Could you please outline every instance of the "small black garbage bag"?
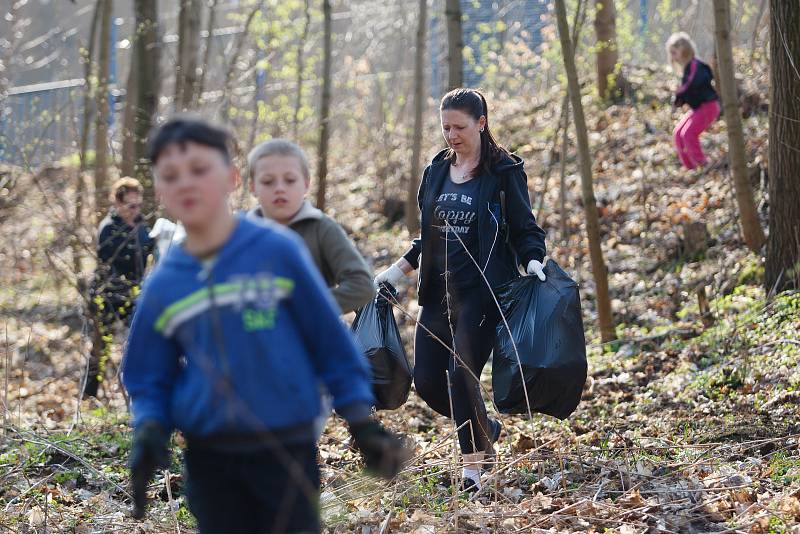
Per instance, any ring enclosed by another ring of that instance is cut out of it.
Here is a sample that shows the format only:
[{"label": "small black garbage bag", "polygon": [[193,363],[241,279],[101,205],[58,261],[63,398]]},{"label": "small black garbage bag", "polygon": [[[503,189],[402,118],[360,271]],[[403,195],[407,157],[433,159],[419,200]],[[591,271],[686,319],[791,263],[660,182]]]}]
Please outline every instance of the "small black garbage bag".
[{"label": "small black garbage bag", "polygon": [[[563,420],[577,408],[587,376],[586,350],[578,285],[551,259],[544,268],[546,281],[542,282],[535,276],[527,276],[511,281],[496,289],[497,297],[509,328],[501,320],[498,325],[494,350],[492,374],[494,399],[498,409],[504,413],[527,413],[529,404],[532,412],[544,413]],[[527,390],[527,403],[523,381]]]},{"label": "small black garbage bag", "polygon": [[351,328],[358,345],[365,354],[371,367],[373,393],[376,399],[376,410],[392,410],[404,405],[409,395],[413,374],[404,349],[390,303],[396,299],[397,292],[390,284],[383,284],[376,298],[358,311]]}]

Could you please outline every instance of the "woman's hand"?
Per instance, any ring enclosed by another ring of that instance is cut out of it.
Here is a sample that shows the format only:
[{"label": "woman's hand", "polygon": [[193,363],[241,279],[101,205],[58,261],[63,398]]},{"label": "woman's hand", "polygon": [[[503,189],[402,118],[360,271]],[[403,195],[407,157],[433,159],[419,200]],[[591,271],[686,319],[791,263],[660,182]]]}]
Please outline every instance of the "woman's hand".
[{"label": "woman's hand", "polygon": [[535,274],[542,282],[546,280],[546,276],[544,272],[542,263],[537,260],[531,260],[528,264],[526,270],[527,274],[531,275]]},{"label": "woman's hand", "polygon": [[380,287],[381,283],[386,282],[393,286],[396,286],[398,281],[402,279],[404,276],[413,271],[413,267],[403,258],[402,258],[393,264],[387,269],[379,273],[374,280],[376,286]]}]

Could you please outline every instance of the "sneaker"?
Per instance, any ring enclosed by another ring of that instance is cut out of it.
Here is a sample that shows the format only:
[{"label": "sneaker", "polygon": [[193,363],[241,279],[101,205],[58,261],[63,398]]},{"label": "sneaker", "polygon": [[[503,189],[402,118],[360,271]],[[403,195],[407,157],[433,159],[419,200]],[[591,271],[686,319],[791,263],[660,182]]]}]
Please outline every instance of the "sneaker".
[{"label": "sneaker", "polygon": [[472,495],[478,493],[479,489],[476,483],[472,478],[466,477],[462,477],[459,489],[460,493],[463,493],[468,495]]}]

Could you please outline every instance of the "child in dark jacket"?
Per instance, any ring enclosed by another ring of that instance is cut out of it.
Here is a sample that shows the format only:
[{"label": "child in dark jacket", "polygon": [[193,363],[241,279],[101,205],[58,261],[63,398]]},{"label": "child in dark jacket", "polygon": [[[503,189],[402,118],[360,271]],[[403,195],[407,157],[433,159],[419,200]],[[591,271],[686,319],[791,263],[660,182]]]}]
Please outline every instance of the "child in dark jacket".
[{"label": "child in dark jacket", "polygon": [[182,245],[172,247],[145,284],[134,319],[123,366],[123,382],[131,397],[135,438],[130,459],[136,516],[143,516],[147,484],[157,468],[168,465],[168,439],[174,428],[182,432],[186,440],[187,500],[202,533],[319,532],[318,488],[319,480],[313,423],[320,411],[319,384],[323,382],[332,395],[336,409],[347,420],[357,448],[361,450],[368,468],[386,477],[395,476],[407,454],[399,440],[370,418],[371,392],[368,366],[341,322],[334,303],[298,237],[275,224],[253,222],[230,213],[227,200],[238,184],[238,172],[230,159],[230,137],[224,131],[194,118],[173,119],[154,132],[150,142],[150,157],[154,170],[156,190],[170,216],[182,221],[187,235]]},{"label": "child in dark jacket", "polygon": [[118,321],[129,323],[138,289],[144,276],[148,256],[153,252],[153,243],[148,234],[149,229],[141,214],[143,188],[135,178],[126,177],[118,179],[112,186],[111,195],[112,206],[109,212],[99,225],[97,241],[97,265],[89,294],[89,307],[93,324],[92,333],[92,346],[83,394],[87,397],[96,397],[105,373],[105,364],[108,357],[114,324]]},{"label": "child in dark jacket", "polygon": [[250,175],[250,190],[258,199],[260,205],[248,214],[256,218],[266,217],[287,226],[302,237],[315,263],[331,291],[342,313],[356,311],[375,297],[372,272],[355,246],[338,223],[310,204],[305,198],[310,186],[310,174],[306,155],[299,146],[287,140],[276,139],[263,142],[252,149],[247,159]]},{"label": "child in dark jacket", "polygon": [[668,40],[666,46],[669,58],[674,67],[682,69],[683,73],[681,85],[676,92],[674,100],[675,107],[681,107],[687,103],[691,108],[681,119],[673,131],[677,153],[683,165],[688,169],[705,166],[708,162],[700,144],[699,137],[720,115],[720,105],[718,95],[711,83],[713,79],[713,73],[710,67],[696,57],[696,47],[687,33],[680,32],[672,35]]}]

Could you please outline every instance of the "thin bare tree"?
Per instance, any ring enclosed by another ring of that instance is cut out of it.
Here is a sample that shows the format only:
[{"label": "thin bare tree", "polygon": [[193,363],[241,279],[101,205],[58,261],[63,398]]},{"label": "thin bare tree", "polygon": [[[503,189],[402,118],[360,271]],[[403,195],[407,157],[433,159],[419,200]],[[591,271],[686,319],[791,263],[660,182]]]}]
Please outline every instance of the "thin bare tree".
[{"label": "thin bare tree", "polygon": [[89,136],[92,123],[93,110],[92,99],[94,95],[93,87],[94,67],[94,61],[97,32],[102,6],[101,0],[97,0],[94,7],[90,27],[90,33],[88,43],[82,48],[81,53],[84,71],[84,87],[82,117],[82,123],[79,141],[79,169],[76,175],[76,187],[74,209],[74,224],[72,240],[72,248],[73,270],[77,274],[82,272],[82,248],[79,242],[79,228],[84,219],[84,207],[86,199],[85,174],[88,168],[88,153]]},{"label": "thin bare tree", "polygon": [[223,120],[227,121],[230,117],[231,95],[233,88],[234,77],[241,53],[244,49],[244,45],[250,34],[249,29],[257,13],[264,9],[265,0],[259,0],[253,7],[246,18],[242,31],[234,42],[232,52],[226,60],[228,63],[228,68],[225,74],[222,107],[222,113]]},{"label": "thin bare tree", "polygon": [[567,77],[569,94],[571,102],[577,142],[587,236],[589,246],[591,263],[595,285],[598,322],[602,342],[608,342],[616,338],[609,293],[607,268],[604,261],[600,237],[599,216],[594,192],[590,153],[586,123],[581,98],[580,86],[573,52],[574,48],[570,34],[566,8],[564,0],[556,0],[555,4],[558,30]]},{"label": "thin bare tree", "polygon": [[175,109],[180,110],[186,110],[194,107],[196,99],[195,93],[198,88],[198,74],[197,69],[200,33],[201,5],[200,0],[180,0],[178,36],[178,52],[175,76]]},{"label": "thin bare tree", "polygon": [[303,28],[298,45],[296,59],[297,76],[296,79],[297,88],[296,89],[292,131],[293,131],[293,137],[297,142],[300,119],[300,114],[302,106],[303,84],[305,65],[304,59],[305,55],[305,49],[311,24],[311,9],[310,0],[305,0],[304,17],[304,21]]},{"label": "thin bare tree", "polygon": [[714,16],[718,71],[723,109],[728,132],[730,166],[744,239],[748,247],[754,251],[759,251],[766,239],[760,224],[752,190],[750,185],[742,122],[734,73],[735,69],[732,51],[730,31],[730,0],[714,0]]},{"label": "thin bare tree", "polygon": [[150,218],[154,216],[156,208],[155,194],[146,153],[147,138],[152,127],[157,107],[157,101],[160,88],[158,71],[159,71],[160,54],[158,36],[157,0],[135,0],[136,37],[134,51],[138,68],[134,127],[135,149],[134,158],[135,162],[134,173],[144,187],[143,204],[143,213]]},{"label": "thin bare tree", "polygon": [[216,16],[216,9],[218,0],[210,0],[208,7],[208,13],[205,34],[205,39],[203,49],[203,59],[201,65],[200,74],[198,79],[196,93],[199,101],[202,97],[205,87],[206,74],[209,68],[210,55],[213,42],[213,35]]},{"label": "thin bare tree", "polygon": [[410,174],[408,184],[405,212],[406,225],[412,235],[416,233],[419,229],[417,198],[417,190],[419,186],[423,130],[423,115],[425,104],[425,85],[424,66],[426,46],[427,8],[427,0],[419,0],[414,71],[414,118],[412,134],[412,150]]},{"label": "thin bare tree", "polygon": [[[135,172],[135,137],[134,133],[135,113],[135,108],[138,97],[137,96],[138,81],[137,78],[137,57],[134,44],[134,51],[130,56],[130,62],[128,75],[126,83],[125,102],[122,120],[122,143],[120,167],[120,172],[122,176],[133,176]],[[135,42],[136,37],[134,34],[132,41]]]},{"label": "thin bare tree", "polygon": [[328,166],[328,154],[330,131],[330,112],[332,77],[332,9],[330,0],[323,0],[323,16],[324,20],[323,27],[323,65],[320,116],[317,172],[318,184],[316,202],[318,208],[322,210],[325,206]]},{"label": "thin bare tree", "polygon": [[800,148],[800,101],[797,91],[800,69],[800,1],[770,0],[770,54],[771,60],[769,138],[769,235],[767,246],[765,273],[765,283],[768,291],[780,291],[792,288],[800,288]]},{"label": "thin bare tree", "polygon": [[446,0],[445,13],[447,21],[448,51],[448,89],[452,89],[463,86],[463,46],[462,13],[460,0]]},{"label": "thin bare tree", "polygon": [[101,11],[99,17],[100,32],[98,56],[98,83],[96,95],[95,144],[95,167],[94,171],[95,197],[95,210],[99,218],[109,208],[108,189],[108,183],[109,171],[108,167],[109,139],[108,135],[110,118],[109,89],[110,57],[112,52],[111,31],[113,4],[113,0],[101,0]]},{"label": "thin bare tree", "polygon": [[595,15],[594,24],[597,44],[596,57],[597,81],[598,94],[602,100],[608,101],[618,96],[620,84],[619,59],[616,26],[616,8],[614,0],[595,0]]}]

